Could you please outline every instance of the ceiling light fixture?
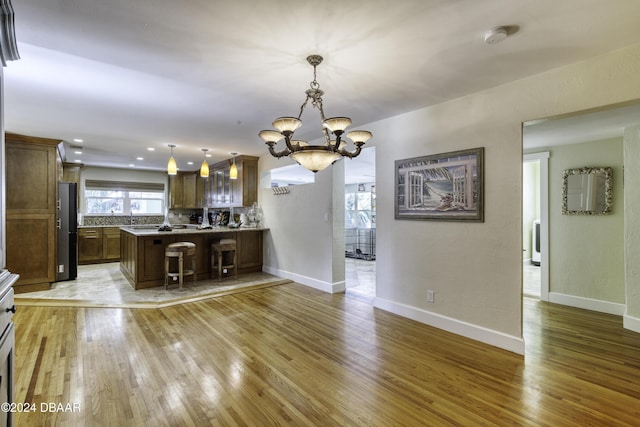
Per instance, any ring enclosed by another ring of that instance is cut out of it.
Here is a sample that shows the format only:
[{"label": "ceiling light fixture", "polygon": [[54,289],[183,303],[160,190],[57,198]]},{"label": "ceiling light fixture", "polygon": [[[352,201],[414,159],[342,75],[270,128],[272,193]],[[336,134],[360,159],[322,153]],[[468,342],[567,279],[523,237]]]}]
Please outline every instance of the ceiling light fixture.
[{"label": "ceiling light fixture", "polygon": [[176,146],[172,144],[167,145],[170,147],[171,151],[171,155],[167,165],[167,171],[168,175],[177,175],[177,165],[175,160],[173,156],[173,148]]},{"label": "ceiling light fixture", "polygon": [[206,159],[206,153],[209,149],[201,149],[203,152],[203,160],[200,171],[200,176],[206,178],[210,177],[209,176],[209,167],[208,163]]},{"label": "ceiling light fixture", "polygon": [[504,26],[495,27],[488,31],[484,35],[484,42],[487,44],[496,44],[502,41],[507,38],[508,34],[508,27]]},{"label": "ceiling light fixture", "polygon": [[233,159],[232,164],[230,168],[230,172],[229,175],[230,179],[237,179],[238,175],[238,170],[235,161],[235,156],[239,153],[229,153],[231,154]]},{"label": "ceiling light fixture", "polygon": [[[270,154],[277,158],[289,156],[308,170],[315,172],[326,168],[342,157],[352,158],[358,156],[365,142],[373,136],[370,132],[362,130],[351,131],[345,135],[351,140],[357,148],[352,152],[345,150],[345,141],[341,138],[345,130],[353,122],[347,117],[334,117],[326,119],[324,114],[322,97],[324,93],[316,79],[316,68],[324,59],[319,55],[309,55],[306,60],[314,67],[314,78],[306,92],[306,98],[300,109],[299,117],[281,117],[275,120],[272,124],[277,131],[271,130],[262,130],[259,135],[269,147]],[[293,134],[302,124],[301,117],[309,100],[311,105],[319,110],[322,122],[322,130],[325,141],[323,145],[309,145],[306,141],[292,140]],[[274,147],[283,137],[286,145],[281,151],[276,152]],[[331,139],[330,133],[335,134],[335,140]]]}]

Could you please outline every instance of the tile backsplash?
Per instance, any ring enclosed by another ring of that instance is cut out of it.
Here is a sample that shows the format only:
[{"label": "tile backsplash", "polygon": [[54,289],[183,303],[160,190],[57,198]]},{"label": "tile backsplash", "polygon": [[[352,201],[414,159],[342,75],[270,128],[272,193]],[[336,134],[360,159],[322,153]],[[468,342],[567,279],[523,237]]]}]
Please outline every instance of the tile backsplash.
[{"label": "tile backsplash", "polygon": [[[128,215],[110,215],[94,216],[88,215],[82,217],[82,226],[101,226],[112,225],[116,226],[123,225],[129,225],[131,221],[131,217]],[[164,220],[164,216],[152,215],[148,216],[133,216],[133,223],[138,225],[147,224],[162,224]]]}]

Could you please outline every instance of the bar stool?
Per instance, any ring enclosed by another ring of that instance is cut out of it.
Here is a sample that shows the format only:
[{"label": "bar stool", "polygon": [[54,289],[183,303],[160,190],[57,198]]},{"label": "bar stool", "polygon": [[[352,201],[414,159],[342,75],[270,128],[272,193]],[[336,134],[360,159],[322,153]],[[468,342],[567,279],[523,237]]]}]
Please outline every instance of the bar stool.
[{"label": "bar stool", "polygon": [[[217,270],[218,280],[222,280],[223,269],[234,269],[234,278],[237,279],[237,269],[236,240],[232,239],[220,239],[222,240],[212,242],[211,247],[211,261],[212,279]],[[226,256],[227,260],[224,262],[225,254],[230,254]]]},{"label": "bar stool", "polygon": [[[165,277],[164,282],[165,290],[167,289],[169,276],[174,279],[177,277],[179,281],[179,288],[182,289],[183,281],[183,277],[189,275],[193,275],[193,282],[196,282],[196,259],[195,255],[196,251],[196,245],[191,242],[177,242],[168,245],[165,251]],[[178,272],[170,272],[169,268],[171,259],[177,259],[178,265]],[[184,269],[185,257],[191,257],[191,269]]]}]

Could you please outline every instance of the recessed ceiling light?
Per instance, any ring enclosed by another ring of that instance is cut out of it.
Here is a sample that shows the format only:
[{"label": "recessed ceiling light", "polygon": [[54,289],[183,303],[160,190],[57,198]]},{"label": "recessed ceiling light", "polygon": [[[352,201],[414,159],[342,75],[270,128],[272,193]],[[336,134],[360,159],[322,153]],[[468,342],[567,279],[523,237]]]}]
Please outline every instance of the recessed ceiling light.
[{"label": "recessed ceiling light", "polygon": [[187,162],[188,165],[192,165],[195,164],[191,161]]},{"label": "recessed ceiling light", "polygon": [[147,150],[150,151],[155,151],[155,148],[151,147],[148,147]]},{"label": "recessed ceiling light", "polygon": [[79,159],[75,159],[74,162],[76,163],[80,163],[83,162]]},{"label": "recessed ceiling light", "polygon": [[129,164],[130,167],[135,167],[135,164]]},{"label": "recessed ceiling light", "polygon": [[74,154],[81,155],[83,152],[79,150],[75,151],[74,150]]},{"label": "recessed ceiling light", "polygon": [[144,158],[142,157],[137,157],[136,159],[140,161],[144,160]]},{"label": "recessed ceiling light", "polygon": [[75,142],[80,143],[84,142],[83,141],[83,139],[76,138],[72,140]]}]

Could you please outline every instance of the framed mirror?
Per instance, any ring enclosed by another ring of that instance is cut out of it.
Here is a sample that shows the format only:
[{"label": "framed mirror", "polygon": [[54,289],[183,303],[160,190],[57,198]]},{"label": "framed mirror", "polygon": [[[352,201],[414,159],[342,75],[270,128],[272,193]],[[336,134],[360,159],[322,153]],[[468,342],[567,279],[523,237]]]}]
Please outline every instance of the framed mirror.
[{"label": "framed mirror", "polygon": [[562,215],[603,215],[611,212],[612,202],[612,190],[613,186],[612,173],[612,168],[608,167],[583,167],[585,168],[569,169],[563,171],[562,206]]}]

